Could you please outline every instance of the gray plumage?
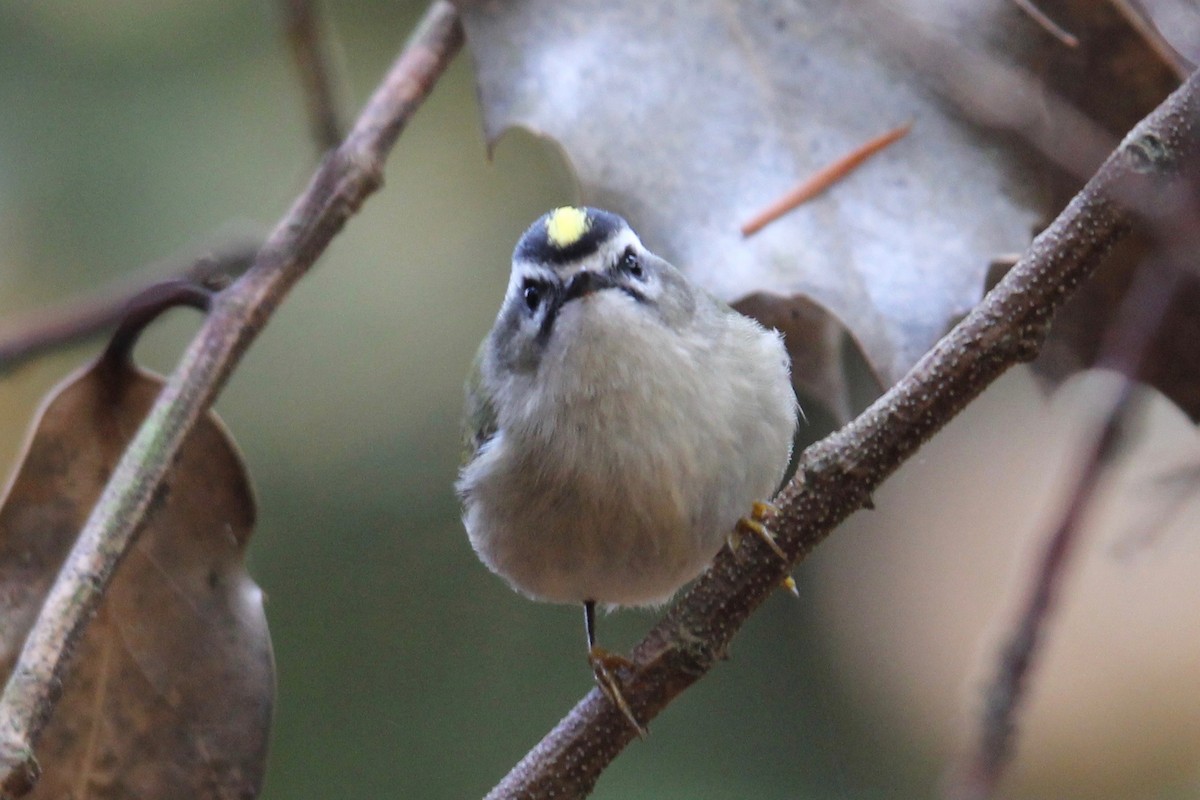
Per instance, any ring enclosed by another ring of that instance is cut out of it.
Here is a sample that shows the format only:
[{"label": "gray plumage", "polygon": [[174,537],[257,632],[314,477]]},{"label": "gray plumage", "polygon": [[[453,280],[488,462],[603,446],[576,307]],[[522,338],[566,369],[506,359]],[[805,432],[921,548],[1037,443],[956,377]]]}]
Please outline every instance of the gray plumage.
[{"label": "gray plumage", "polygon": [[[494,326],[482,345],[466,390],[466,460],[457,483],[469,539],[482,561],[518,591],[540,600],[638,606],[662,603],[707,566],[753,501],[767,499],[777,487],[789,458],[798,413],[782,339],[698,288],[668,263],[647,251],[623,219],[596,209],[559,209],[536,222],[517,245],[508,290]],[[580,229],[555,227],[569,213]]]}]

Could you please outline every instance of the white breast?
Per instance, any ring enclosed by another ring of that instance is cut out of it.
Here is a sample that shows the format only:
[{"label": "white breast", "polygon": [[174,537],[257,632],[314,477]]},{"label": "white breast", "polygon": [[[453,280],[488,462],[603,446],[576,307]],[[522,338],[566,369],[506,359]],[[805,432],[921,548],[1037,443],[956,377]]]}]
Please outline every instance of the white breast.
[{"label": "white breast", "polygon": [[716,329],[678,335],[619,292],[600,292],[565,310],[556,324],[555,340],[572,346],[549,346],[536,375],[515,382],[501,408],[498,434],[463,471],[459,484],[468,536],[482,560],[518,590],[538,599],[566,602],[594,601],[617,605],[660,604],[707,566],[738,518],[775,490],[788,460],[797,413],[780,336],[739,315],[723,315]]}]

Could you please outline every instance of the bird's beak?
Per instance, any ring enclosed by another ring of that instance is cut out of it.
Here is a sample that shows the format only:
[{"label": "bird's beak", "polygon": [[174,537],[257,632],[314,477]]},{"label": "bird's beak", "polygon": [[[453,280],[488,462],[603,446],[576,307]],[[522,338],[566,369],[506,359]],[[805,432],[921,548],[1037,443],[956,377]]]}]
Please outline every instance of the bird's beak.
[{"label": "bird's beak", "polygon": [[568,302],[607,288],[615,288],[619,286],[607,273],[600,273],[585,269],[578,272],[573,276],[566,289],[562,302]]}]

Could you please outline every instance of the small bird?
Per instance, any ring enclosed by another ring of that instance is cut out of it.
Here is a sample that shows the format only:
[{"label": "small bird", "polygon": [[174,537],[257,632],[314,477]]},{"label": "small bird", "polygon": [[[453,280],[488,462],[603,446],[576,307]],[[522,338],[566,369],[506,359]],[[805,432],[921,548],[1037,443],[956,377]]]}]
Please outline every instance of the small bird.
[{"label": "small bird", "polygon": [[781,338],[691,283],[675,267],[647,250],[623,218],[598,208],[561,207],[542,216],[525,232],[515,248],[507,291],[494,325],[480,347],[466,389],[464,465],[456,485],[470,542],[483,563],[521,593],[536,600],[583,604],[589,657],[601,687],[640,731],[613,678],[614,656],[595,645],[595,606],[659,606],[708,566],[738,523],[773,542],[763,525],[742,515],[777,489],[790,457],[798,410],[789,375],[789,360]]}]

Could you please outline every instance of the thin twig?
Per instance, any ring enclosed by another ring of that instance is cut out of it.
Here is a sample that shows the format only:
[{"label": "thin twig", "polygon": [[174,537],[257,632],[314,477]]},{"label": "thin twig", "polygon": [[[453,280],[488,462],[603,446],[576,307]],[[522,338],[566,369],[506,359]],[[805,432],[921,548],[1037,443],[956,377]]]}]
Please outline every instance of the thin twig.
[{"label": "thin twig", "polygon": [[[1026,695],[1031,672],[1060,592],[1069,560],[1083,533],[1086,512],[1090,509],[1131,410],[1131,398],[1135,384],[1130,375],[1137,371],[1134,363],[1105,400],[1095,429],[1086,434],[1081,463],[1067,502],[1039,560],[1027,598],[1011,634],[1000,651],[995,677],[987,689],[978,746],[947,784],[947,797],[953,800],[985,800],[992,797],[1005,770],[1012,758],[1017,727],[1016,718]],[[1169,289],[1150,299],[1147,292],[1132,291],[1126,298],[1127,307],[1136,298],[1138,311],[1157,321],[1170,298]],[[1143,280],[1149,279],[1144,270],[1139,273]]]},{"label": "thin twig", "polygon": [[133,349],[145,329],[156,319],[168,310],[180,307],[189,307],[205,313],[210,309],[215,293],[200,284],[187,279],[175,279],[152,284],[140,293],[131,303],[112,336],[101,359],[108,363],[127,365],[131,363]]},{"label": "thin twig", "polygon": [[348,219],[381,184],[383,163],[403,128],[461,46],[463,33],[452,4],[439,0],[431,6],[409,42],[367,104],[346,140],[322,162],[311,182],[271,234],[249,271],[217,295],[207,317],[119,462],[48,595],[0,698],[0,787],[6,796],[17,796],[37,779],[33,748],[54,707],[72,649],[94,611],[119,560],[133,542],[153,498],[190,430],[212,403],[240,359],[291,287],[303,276]]},{"label": "thin twig", "polygon": [[911,122],[887,132],[865,143],[812,175],[765,208],[754,215],[742,225],[740,231],[744,237],[749,237],[795,208],[820,194],[846,176],[869,158],[908,134],[912,126]]},{"label": "thin twig", "polygon": [[299,71],[305,95],[313,138],[322,152],[334,148],[341,142],[343,128],[331,77],[327,50],[322,45],[322,25],[313,0],[280,0],[279,4],[283,15],[286,36]]},{"label": "thin twig", "polygon": [[[60,307],[40,310],[23,319],[7,324],[0,331],[0,376],[35,358],[53,350],[89,339],[111,330],[133,310],[144,305],[147,292],[153,293],[157,282],[131,290],[126,289],[103,291],[94,296],[69,301]],[[187,268],[160,270],[168,274],[176,272],[179,278],[210,289],[222,288],[247,269],[257,253],[260,242],[234,242],[192,260]]]},{"label": "thin twig", "polygon": [[1182,81],[1196,68],[1172,46],[1139,6],[1127,0],[1109,0],[1110,4],[1124,17],[1127,22],[1141,37],[1161,61]]},{"label": "thin twig", "polygon": [[1016,731],[1016,714],[1025,697],[1031,670],[1060,590],[1068,560],[1082,533],[1084,517],[1090,507],[1123,427],[1133,382],[1123,378],[1118,389],[1108,404],[1100,429],[1089,436],[1091,440],[1062,516],[1048,540],[1023,609],[1013,632],[1000,652],[995,678],[987,690],[979,744],[965,768],[948,783],[947,797],[957,800],[983,800],[993,795],[1001,775],[1011,759]]},{"label": "thin twig", "polygon": [[1078,38],[1057,24],[1035,4],[1030,0],[1013,0],[1014,4],[1036,23],[1061,43],[1066,46],[1073,49],[1079,46]]},{"label": "thin twig", "polygon": [[[1142,224],[1156,234],[1161,256],[1138,266],[1102,345],[1097,365],[1118,374],[1118,383],[1102,396],[1093,425],[1084,433],[1080,466],[1062,513],[1046,543],[1021,613],[998,657],[996,673],[987,690],[977,746],[950,775],[946,795],[953,800],[985,800],[992,797],[1014,753],[1018,714],[1025,698],[1032,671],[1057,601],[1071,556],[1084,532],[1084,523],[1132,410],[1135,380],[1200,243],[1196,222],[1200,217],[1192,193],[1186,190],[1162,193],[1153,204],[1140,207]],[[1182,163],[1184,186],[1194,191],[1197,172],[1193,158]]]},{"label": "thin twig", "polygon": [[[1130,134],[1050,227],[1037,237],[1024,257],[964,320],[923,357],[903,379],[850,424],[800,454],[797,475],[774,500],[781,512],[773,525],[777,541],[794,563],[785,563],[757,541],[746,541],[736,557],[723,550],[706,573],[631,653],[635,669],[618,674],[625,698],[639,720],[648,722],[712,667],[746,619],[779,585],[783,577],[853,511],[864,506],[881,482],[1005,370],[1037,355],[1053,313],[1128,229],[1132,215],[1127,209],[1161,192],[1161,184],[1177,171],[1182,158],[1198,149],[1196,128],[1200,125],[1200,77],[1190,79]],[[588,694],[491,792],[488,798],[572,798],[587,795],[604,769],[634,739],[633,729],[597,688]]]}]

